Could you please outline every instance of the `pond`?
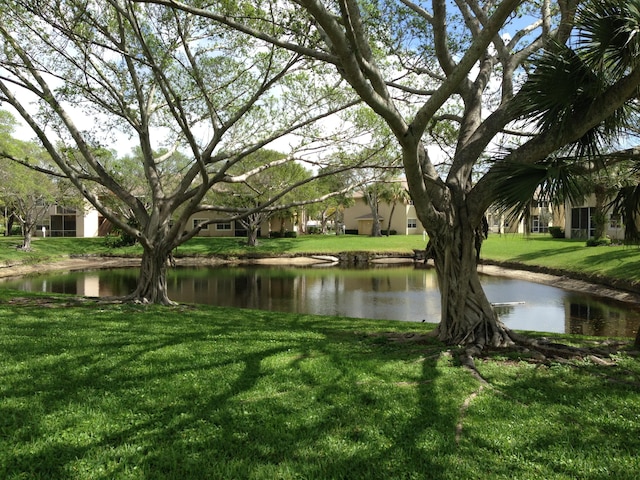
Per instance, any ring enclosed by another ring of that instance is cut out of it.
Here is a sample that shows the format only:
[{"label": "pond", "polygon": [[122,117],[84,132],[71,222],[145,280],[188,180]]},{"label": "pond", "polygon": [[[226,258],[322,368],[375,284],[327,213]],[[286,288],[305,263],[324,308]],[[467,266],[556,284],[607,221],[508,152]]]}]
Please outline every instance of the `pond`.
[{"label": "pond", "polygon": [[[409,266],[365,269],[347,269],[335,267],[311,268],[281,268],[254,266],[226,266],[202,268],[178,268],[170,271],[168,281],[169,297],[179,302],[196,303],[299,313],[437,323],[440,315],[440,297],[434,270]],[[493,276],[483,275],[482,282],[489,299],[496,307],[503,322],[512,329],[616,337],[633,337],[640,324],[640,307],[608,299],[525,281]],[[2,282],[2,287],[30,291],[64,293],[91,296],[118,296],[130,293],[135,287],[138,269],[125,268],[33,276]]]}]

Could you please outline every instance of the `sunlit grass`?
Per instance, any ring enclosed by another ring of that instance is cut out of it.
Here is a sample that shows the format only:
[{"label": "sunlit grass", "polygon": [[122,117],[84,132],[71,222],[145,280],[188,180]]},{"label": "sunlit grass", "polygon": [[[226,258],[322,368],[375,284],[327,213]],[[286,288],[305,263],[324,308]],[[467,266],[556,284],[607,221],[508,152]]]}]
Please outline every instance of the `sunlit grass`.
[{"label": "sunlit grass", "polygon": [[545,235],[535,235],[528,238],[521,235],[493,235],[483,244],[482,257],[491,260],[519,263],[532,266],[544,267],[587,275],[606,277],[640,282],[640,246],[622,246],[624,245],[587,247],[584,240],[562,239],[555,239]]},{"label": "sunlit grass", "polygon": [[490,385],[480,390],[480,384],[437,341],[412,335],[429,332],[430,325],[206,307],[183,306],[172,308],[99,304],[62,297],[57,302],[36,296],[37,302],[13,303],[17,292],[0,292],[0,478],[142,479],[147,478],[201,479],[206,478],[346,478],[361,479],[394,478],[603,478],[632,479],[640,469],[640,362],[621,353],[618,367],[600,367],[587,362],[573,366],[536,367],[498,357],[477,363]]}]

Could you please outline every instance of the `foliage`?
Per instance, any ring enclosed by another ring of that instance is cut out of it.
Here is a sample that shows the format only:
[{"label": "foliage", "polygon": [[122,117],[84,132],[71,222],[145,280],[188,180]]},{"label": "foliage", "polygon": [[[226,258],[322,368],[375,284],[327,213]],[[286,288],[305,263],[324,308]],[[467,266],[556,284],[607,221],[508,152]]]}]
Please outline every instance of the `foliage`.
[{"label": "foliage", "polygon": [[640,243],[640,230],[636,221],[637,216],[640,211],[640,184],[633,186],[625,186],[621,188],[611,204],[614,214],[622,215],[625,225],[625,242],[632,244],[636,244]]},{"label": "foliage", "polygon": [[565,238],[565,233],[564,231],[561,227],[557,226],[550,226],[548,229],[549,234],[554,238]]},{"label": "foliage", "polygon": [[70,193],[70,184],[59,177],[50,177],[41,171],[51,167],[52,161],[47,152],[35,143],[22,141],[13,137],[14,128],[17,124],[16,119],[8,112],[0,110],[0,170],[3,180],[0,184],[0,199],[9,213],[20,222],[20,229],[23,236],[23,249],[27,250],[31,249],[31,238],[35,233],[36,226],[42,223],[50,208],[56,204],[68,207],[82,207],[77,194]]},{"label": "foliage", "polygon": [[[252,173],[251,154],[284,137],[293,148],[321,150],[324,141],[340,141],[339,136],[327,134],[314,123],[351,107],[353,99],[335,89],[333,74],[304,62],[301,56],[249,38],[224,26],[201,21],[197,16],[152,5],[139,5],[129,0],[42,2],[11,0],[3,3],[0,31],[4,47],[0,56],[0,94],[2,102],[13,107],[36,135],[56,165],[55,172],[67,178],[98,211],[122,232],[138,240],[145,251],[139,282],[132,299],[147,302],[170,303],[166,295],[166,261],[173,250],[200,230],[186,228],[192,214],[208,209],[204,198],[208,192],[245,181]],[[262,210],[311,179],[272,190],[268,199],[255,204],[252,211]],[[251,18],[270,11],[259,4],[237,9],[229,3],[230,12]],[[131,156],[114,159],[108,147],[133,141],[135,147]],[[227,206],[231,218],[242,220],[250,213]],[[295,134],[314,134],[310,143],[296,138]],[[296,151],[290,151],[288,162],[293,163]],[[353,129],[341,133],[351,138]]]},{"label": "foliage", "polygon": [[586,244],[587,247],[604,246],[610,246],[612,242],[610,238],[604,238],[600,237],[602,238],[593,238],[587,239]]}]

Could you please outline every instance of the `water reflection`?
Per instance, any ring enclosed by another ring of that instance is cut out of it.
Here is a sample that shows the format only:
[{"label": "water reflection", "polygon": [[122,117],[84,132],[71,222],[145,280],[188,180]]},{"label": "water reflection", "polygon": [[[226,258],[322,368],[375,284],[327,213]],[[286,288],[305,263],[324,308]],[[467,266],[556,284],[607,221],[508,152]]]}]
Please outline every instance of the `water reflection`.
[{"label": "water reflection", "polygon": [[[175,301],[288,312],[413,321],[439,322],[440,300],[435,272],[430,269],[418,269],[403,267],[369,269],[311,268],[273,268],[244,266],[217,268],[179,268],[171,271],[168,278],[169,296]],[[502,305],[497,308],[502,320],[512,329],[605,336],[634,336],[640,322],[640,308],[631,305],[534,283],[498,277],[483,276],[482,281],[490,301]],[[62,293],[92,296],[118,296],[128,294],[136,287],[137,269],[114,269],[23,278],[19,281],[3,282],[4,287],[33,291]]]}]

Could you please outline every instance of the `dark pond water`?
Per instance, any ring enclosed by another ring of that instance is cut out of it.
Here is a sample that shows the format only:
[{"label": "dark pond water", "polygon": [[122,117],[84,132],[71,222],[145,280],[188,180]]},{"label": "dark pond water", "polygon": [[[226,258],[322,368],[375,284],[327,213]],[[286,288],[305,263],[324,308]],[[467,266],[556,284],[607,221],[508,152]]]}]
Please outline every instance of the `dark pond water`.
[{"label": "dark pond water", "polygon": [[[393,267],[359,270],[334,268],[277,268],[240,266],[219,268],[179,268],[170,271],[168,285],[170,297],[176,301],[290,312],[437,323],[440,315],[440,299],[435,272],[431,269],[416,269],[412,267]],[[502,320],[512,329],[607,336],[634,336],[640,322],[640,308],[624,303],[535,283],[492,276],[482,276],[483,285],[491,302],[510,305],[497,307]],[[113,269],[38,276],[3,282],[0,286],[29,291],[64,293],[92,296],[114,296],[127,294],[135,288],[137,269]]]}]

